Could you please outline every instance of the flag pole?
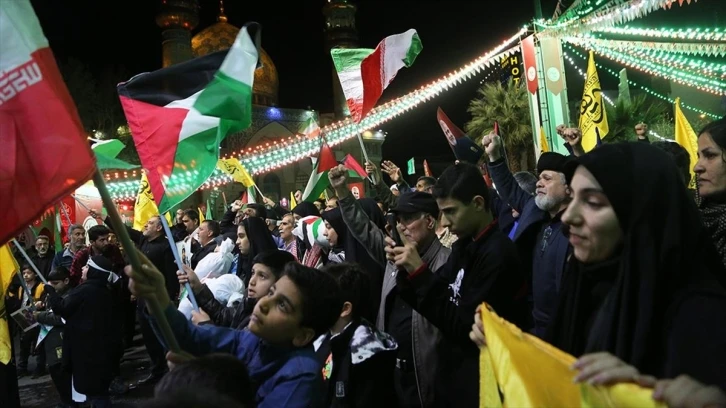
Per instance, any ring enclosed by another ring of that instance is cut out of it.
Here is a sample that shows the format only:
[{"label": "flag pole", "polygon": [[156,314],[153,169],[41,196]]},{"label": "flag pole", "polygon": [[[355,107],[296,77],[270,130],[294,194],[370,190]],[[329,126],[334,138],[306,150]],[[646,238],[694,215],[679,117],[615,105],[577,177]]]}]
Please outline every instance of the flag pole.
[{"label": "flag pole", "polygon": [[59,205],[59,209],[60,207],[61,211],[65,217],[69,225],[69,227],[73,224],[69,216],[69,215],[65,209],[62,202]]},{"label": "flag pole", "polygon": [[[184,265],[179,254],[178,249],[175,242],[169,226],[167,221],[164,216],[159,217],[164,229],[167,239],[169,242],[176,263],[180,271],[184,270]],[[195,311],[199,311],[198,304],[194,295],[191,287],[188,282],[184,284],[189,300]]]},{"label": "flag pole", "polygon": [[[364,158],[366,162],[370,162],[362,137],[362,134],[358,131],[357,136],[358,140],[360,144]],[[370,174],[368,178],[374,186],[376,183],[374,174]]]},{"label": "flag pole", "polygon": [[[103,203],[107,210],[111,223],[118,238],[124,248],[128,248],[127,254],[128,254],[131,266],[138,271],[142,271],[141,260],[134,244],[131,239],[125,226],[122,221],[115,205],[109,193],[103,177],[98,168],[93,177],[93,181],[101,196]],[[181,350],[161,307],[157,298],[153,296],[146,299],[149,310],[151,314],[155,319],[167,346],[171,352],[179,353]]]},{"label": "flag pole", "polygon": [[27,254],[25,250],[14,237],[12,241],[14,245],[15,245],[29,265],[34,271],[44,284],[48,284],[48,282],[46,278],[42,275],[37,267],[32,261]]},{"label": "flag pole", "polygon": [[71,194],[71,197],[87,211],[91,212],[91,209],[85,205],[82,201],[75,196],[76,195]]},{"label": "flag pole", "polygon": [[223,201],[224,199],[225,210],[225,212],[228,207],[228,205],[225,192],[223,191],[222,190]]},{"label": "flag pole", "polygon": [[264,195],[257,185],[256,184],[255,182],[254,186],[259,193],[263,200],[264,201],[266,197]]}]

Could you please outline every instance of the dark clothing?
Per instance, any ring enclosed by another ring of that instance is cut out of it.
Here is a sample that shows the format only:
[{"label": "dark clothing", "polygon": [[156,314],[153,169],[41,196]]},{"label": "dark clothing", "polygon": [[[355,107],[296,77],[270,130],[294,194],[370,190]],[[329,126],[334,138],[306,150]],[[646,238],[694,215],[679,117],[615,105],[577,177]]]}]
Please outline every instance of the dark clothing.
[{"label": "dark clothing", "polygon": [[38,323],[52,327],[46,336],[43,340],[44,349],[47,361],[48,371],[63,404],[72,404],[71,379],[71,373],[63,367],[62,361],[63,353],[63,336],[64,324],[61,317],[50,311],[44,311],[39,313],[36,319]]},{"label": "dark clothing", "polygon": [[249,243],[249,252],[246,254],[240,254],[238,262],[237,275],[244,280],[245,287],[249,287],[249,282],[251,278],[252,261],[256,255],[260,253],[277,249],[277,245],[274,241],[270,233],[264,220],[258,217],[250,217],[243,219],[242,224],[246,232]]},{"label": "dark clothing", "polygon": [[238,225],[234,224],[234,221],[236,217],[236,212],[231,210],[227,210],[220,221],[220,235],[225,238],[229,238],[234,242],[236,242]]},{"label": "dark clothing", "polygon": [[87,281],[72,290],[63,298],[57,295],[54,290],[48,290],[48,303],[53,312],[67,320],[63,338],[63,363],[73,374],[75,388],[81,393],[91,396],[107,396],[109,386],[114,376],[114,372],[119,360],[118,351],[121,346],[121,326],[119,304],[120,289],[109,284],[103,276],[96,276],[89,272]]},{"label": "dark clothing", "polygon": [[[70,280],[71,286],[78,286],[82,276],[82,269],[88,262],[89,258],[94,254],[92,247],[89,246],[76,252],[70,270]],[[113,270],[118,276],[122,277],[126,276],[123,272],[126,263],[118,247],[114,245],[107,245],[101,255],[112,262],[113,266]]]},{"label": "dark clothing", "polygon": [[62,266],[70,271],[75,255],[75,253],[73,253],[68,249],[64,249],[54,255],[51,267],[53,269],[58,266]]},{"label": "dark clothing", "polygon": [[522,190],[507,167],[506,163],[503,159],[489,164],[490,173],[503,201],[520,213],[516,231],[512,236],[529,280],[533,307],[532,312],[534,332],[538,337],[542,337],[557,306],[558,296],[562,276],[569,251],[569,241],[562,230],[559,217],[552,219],[548,212],[538,208],[534,197]]},{"label": "dark clothing", "polygon": [[333,336],[329,334],[325,336],[316,353],[319,362],[323,368],[322,374],[326,392],[324,406],[333,408],[352,407],[390,407],[396,398],[393,383],[393,376],[396,358],[396,343],[390,336],[376,330],[368,321],[350,322],[343,332]]},{"label": "dark clothing", "polygon": [[[316,359],[312,345],[301,348],[286,348],[276,347],[266,343],[249,331],[209,326],[198,327],[187,321],[183,314],[170,305],[163,311],[174,334],[183,350],[196,356],[219,352],[232,354],[245,364],[256,392],[257,408],[276,408],[280,407],[299,408],[321,407],[321,366]],[[158,336],[159,331],[154,320],[150,317]]]},{"label": "dark clothing", "polygon": [[199,307],[205,311],[216,326],[242,329],[246,328],[250,316],[254,309],[257,299],[246,297],[242,301],[238,302],[233,306],[227,306],[222,304],[214,298],[213,292],[204,284],[201,290],[195,293]]},{"label": "dark clothing", "polygon": [[412,274],[398,273],[398,283],[401,296],[443,333],[444,337],[439,361],[441,366],[437,374],[440,395],[445,396],[451,404],[454,400],[457,407],[478,407],[479,395],[479,384],[478,349],[469,338],[469,333],[474,322],[475,309],[483,302],[487,302],[503,318],[518,325],[527,320],[526,289],[525,276],[521,269],[516,248],[512,242],[498,230],[497,223],[493,222],[473,240],[469,237],[460,237],[452,248],[452,252],[447,262],[436,275],[425,264]]},{"label": "dark clothing", "polygon": [[166,373],[168,369],[166,358],[167,350],[161,343],[155,334],[147,317],[143,310],[145,303],[142,298],[140,299],[136,314],[145,347],[150,359],[151,365],[151,375],[159,377]]},{"label": "dark clothing", "polygon": [[177,223],[169,227],[172,233],[172,236],[175,242],[179,242],[184,240],[188,235],[187,231],[186,230],[186,226],[182,223]]},{"label": "dark clothing", "polygon": [[[565,173],[570,181],[578,165],[584,166],[597,180],[614,211],[623,233],[622,246],[606,261],[595,264],[584,264],[573,257],[563,281],[559,307],[546,336],[552,344],[573,355],[605,351],[643,372],[661,378],[671,378],[684,373],[705,384],[726,387],[726,272],[693,201],[689,198],[680,173],[668,154],[645,143],[604,144],[578,159]],[[570,231],[581,233],[574,224]]]},{"label": "dark clothing", "polygon": [[61,402],[64,404],[73,406],[75,404],[72,398],[72,374],[64,367],[62,363],[56,363],[48,366],[48,371],[55,387],[60,397]]},{"label": "dark clothing", "polygon": [[53,252],[49,251],[46,255],[42,257],[36,253],[30,255],[30,259],[40,272],[46,279],[51,270],[55,255]]}]

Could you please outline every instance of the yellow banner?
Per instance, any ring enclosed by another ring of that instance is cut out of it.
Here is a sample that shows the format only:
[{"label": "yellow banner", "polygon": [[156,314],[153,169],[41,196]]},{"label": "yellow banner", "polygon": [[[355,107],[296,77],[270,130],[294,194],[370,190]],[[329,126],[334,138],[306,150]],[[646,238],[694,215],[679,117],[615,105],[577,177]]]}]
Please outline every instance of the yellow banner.
[{"label": "yellow banner", "polygon": [[689,168],[691,177],[688,187],[695,190],[695,174],[693,169],[698,159],[698,150],[697,135],[683,113],[680,107],[680,98],[676,98],[675,103],[675,141],[684,148],[688,152],[690,159],[690,164]]},{"label": "yellow banner", "polygon": [[585,151],[589,151],[595,147],[597,143],[596,129],[598,130],[601,140],[609,133],[606,111],[601,91],[600,81],[598,76],[594,59],[594,53],[590,51],[589,61],[581,105],[580,111],[579,126],[582,132],[582,145]]},{"label": "yellow banner", "polygon": [[540,143],[540,151],[543,152],[549,152],[550,150],[546,140],[546,138],[543,126],[541,126],[540,129],[540,135],[539,139]]},{"label": "yellow banner", "polygon": [[577,360],[572,356],[533,336],[522,332],[519,328],[496,315],[485,303],[481,308],[481,313],[487,344],[480,352],[480,407],[604,407],[635,407],[646,408],[665,407],[652,399],[652,390],[632,384],[617,384],[613,386],[592,386],[586,383],[577,384],[572,381],[576,373],[569,368]]},{"label": "yellow banner", "polygon": [[289,210],[292,211],[297,205],[297,203],[294,195],[293,192],[290,192],[290,197]]},{"label": "yellow banner", "polygon": [[219,169],[232,176],[235,181],[240,183],[249,188],[255,185],[255,182],[238,159],[234,158],[228,159],[219,159],[217,165]]},{"label": "yellow banner", "polygon": [[8,243],[0,247],[0,364],[7,364],[10,360],[12,355],[11,342],[8,325],[9,319],[9,314],[5,307],[5,299],[7,290],[13,277],[19,270],[19,266],[12,254]]},{"label": "yellow banner", "polygon": [[145,172],[142,176],[139,191],[134,208],[134,212],[133,229],[140,231],[144,230],[146,224],[151,217],[160,215],[152,195],[149,182]]}]

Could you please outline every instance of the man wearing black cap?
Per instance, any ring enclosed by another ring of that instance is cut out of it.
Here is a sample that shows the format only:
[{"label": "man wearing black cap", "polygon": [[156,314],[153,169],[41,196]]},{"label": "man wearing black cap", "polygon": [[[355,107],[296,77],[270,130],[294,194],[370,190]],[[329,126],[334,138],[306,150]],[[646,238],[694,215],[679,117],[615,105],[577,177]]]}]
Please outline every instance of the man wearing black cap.
[{"label": "man wearing black cap", "polygon": [[537,166],[539,177],[534,198],[522,190],[509,170],[505,161],[501,156],[501,138],[495,134],[485,135],[482,141],[490,160],[489,168],[492,178],[501,198],[520,214],[518,227],[512,238],[517,246],[526,269],[531,264],[531,286],[533,305],[534,334],[541,337],[544,333],[551,317],[555,311],[561,279],[570,248],[568,238],[563,234],[560,216],[568,205],[570,190],[566,183],[563,170],[568,158],[558,153],[546,152],[540,156]]},{"label": "man wearing black cap", "polygon": [[[373,226],[362,208],[349,191],[347,185],[347,169],[341,165],[329,171],[329,179],[339,198],[339,205],[344,221],[349,229],[366,248],[373,259],[385,268],[380,305],[371,305],[379,309],[376,324],[379,329],[392,335],[398,344],[396,369],[394,375],[395,387],[398,399],[398,407],[421,407],[436,406],[435,379],[438,372],[438,346],[441,341],[441,334],[437,329],[399,296],[397,286],[397,275],[401,273],[396,265],[387,261],[384,249],[386,234],[378,228]],[[446,263],[451,250],[442,246],[435,232],[439,210],[435,200],[431,194],[417,191],[403,193],[398,198],[397,204],[392,210],[403,229],[402,233],[408,240],[416,243],[421,258],[436,272]]]}]

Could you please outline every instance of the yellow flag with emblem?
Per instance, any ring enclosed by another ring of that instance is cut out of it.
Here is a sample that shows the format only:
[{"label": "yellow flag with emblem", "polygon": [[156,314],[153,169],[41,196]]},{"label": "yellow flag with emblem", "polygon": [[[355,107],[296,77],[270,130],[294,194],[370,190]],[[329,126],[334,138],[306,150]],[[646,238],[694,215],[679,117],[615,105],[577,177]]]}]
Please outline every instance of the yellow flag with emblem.
[{"label": "yellow flag with emblem", "polygon": [[242,184],[246,187],[251,187],[255,185],[254,181],[250,175],[238,159],[234,158],[228,159],[219,159],[217,165],[219,169],[228,174],[236,181]]},{"label": "yellow flag with emblem", "polygon": [[290,197],[289,210],[292,211],[297,205],[297,203],[294,195],[293,192],[290,192]]},{"label": "yellow flag with emblem", "polygon": [[605,138],[609,131],[605,106],[604,106],[600,83],[596,68],[594,57],[594,53],[590,50],[587,72],[580,109],[579,126],[582,133],[582,147],[586,152],[592,150],[598,143],[596,128],[599,132],[600,139]]},{"label": "yellow flag with emblem", "polygon": [[19,266],[10,249],[9,244],[6,244],[0,247],[0,364],[8,364],[12,355],[11,340],[9,330],[9,314],[5,306],[5,299],[7,291],[13,277],[19,271]]},{"label": "yellow flag with emblem", "polygon": [[540,151],[543,152],[548,152],[550,151],[549,147],[547,143],[546,137],[543,126],[541,126],[540,129],[540,135],[539,139],[540,143]]},{"label": "yellow flag with emblem", "polygon": [[140,231],[144,230],[146,224],[151,217],[160,215],[157,207],[152,195],[148,179],[145,173],[142,176],[138,195],[134,207],[134,212],[133,229]]},{"label": "yellow flag with emblem", "polygon": [[690,169],[691,179],[688,185],[689,188],[695,189],[695,177],[694,168],[698,160],[698,139],[695,132],[680,108],[680,98],[676,98],[675,103],[675,141],[680,145],[688,152],[690,160],[689,171]]},{"label": "yellow flag with emblem", "polygon": [[534,336],[523,332],[516,326],[499,317],[486,303],[481,306],[481,314],[487,345],[480,350],[480,407],[604,407],[634,407],[647,408],[666,407],[652,399],[653,390],[630,383],[621,383],[611,386],[593,386],[586,383],[577,384],[572,381],[575,374],[570,367],[577,359]]}]

